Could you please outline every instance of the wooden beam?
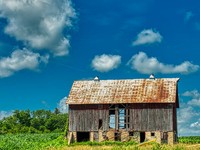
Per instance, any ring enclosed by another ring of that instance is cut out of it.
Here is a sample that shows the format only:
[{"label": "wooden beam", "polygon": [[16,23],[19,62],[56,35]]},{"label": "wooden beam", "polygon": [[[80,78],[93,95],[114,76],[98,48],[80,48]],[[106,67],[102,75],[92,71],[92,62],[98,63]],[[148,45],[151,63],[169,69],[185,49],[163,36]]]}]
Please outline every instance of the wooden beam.
[{"label": "wooden beam", "polygon": [[115,130],[119,130],[119,110],[118,105],[115,105]]}]

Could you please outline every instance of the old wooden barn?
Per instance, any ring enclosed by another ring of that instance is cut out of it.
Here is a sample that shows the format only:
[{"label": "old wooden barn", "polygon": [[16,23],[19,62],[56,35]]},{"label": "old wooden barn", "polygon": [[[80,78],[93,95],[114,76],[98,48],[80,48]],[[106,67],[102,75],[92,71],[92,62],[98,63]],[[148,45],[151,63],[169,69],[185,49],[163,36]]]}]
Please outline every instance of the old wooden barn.
[{"label": "old wooden barn", "polygon": [[127,141],[132,139],[141,142],[148,140],[155,139],[159,143],[166,143],[173,144],[177,139],[177,117],[176,110],[179,106],[178,95],[178,85],[177,87],[178,78],[165,78],[155,79],[152,75],[151,78],[145,79],[134,79],[112,80],[100,80],[96,77],[94,80],[74,81],[66,103],[69,104],[69,131],[68,137],[70,142],[77,141],[77,142],[84,141],[99,141],[110,140]]}]

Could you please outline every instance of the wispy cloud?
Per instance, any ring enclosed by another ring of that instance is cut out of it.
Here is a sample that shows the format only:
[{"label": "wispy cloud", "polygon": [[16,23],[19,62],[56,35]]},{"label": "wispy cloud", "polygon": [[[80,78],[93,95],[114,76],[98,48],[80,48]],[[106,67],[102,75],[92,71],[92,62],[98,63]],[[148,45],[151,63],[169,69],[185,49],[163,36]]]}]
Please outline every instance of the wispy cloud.
[{"label": "wispy cloud", "polygon": [[200,22],[196,22],[194,25],[196,30],[200,31]]},{"label": "wispy cloud", "polygon": [[187,107],[186,104],[181,104],[181,106],[178,113],[178,123],[183,124],[190,123],[187,121],[189,121],[195,116],[197,116],[197,112],[195,112],[194,108],[190,106]]},{"label": "wispy cloud", "polygon": [[99,55],[95,56],[93,60],[92,61],[92,68],[97,71],[102,72],[107,72],[117,68],[121,63],[121,56],[117,55],[110,55],[102,54],[104,55]]},{"label": "wispy cloud", "polygon": [[163,38],[158,31],[151,29],[146,29],[142,31],[137,35],[137,37],[135,41],[133,41],[133,46],[148,44],[159,43],[161,42]]},{"label": "wispy cloud", "polygon": [[187,91],[182,94],[182,96],[186,96],[194,98],[200,98],[200,92],[199,94],[198,90],[194,90],[190,91]]},{"label": "wispy cloud", "polygon": [[187,22],[194,16],[193,12],[189,11],[188,10],[185,14],[185,16],[184,21]]},{"label": "wispy cloud", "polygon": [[139,53],[135,55],[129,60],[128,65],[131,65],[131,68],[139,72],[139,73],[146,74],[156,73],[169,74],[173,74],[177,73],[184,74],[189,74],[195,72],[199,70],[199,65],[195,65],[188,61],[184,61],[184,62],[178,65],[169,64],[165,64],[161,62],[160,63],[156,57],[148,57],[146,53],[142,52],[139,52]]},{"label": "wispy cloud", "polygon": [[13,111],[0,111],[0,120],[2,120],[4,118],[11,116],[13,113]]},{"label": "wispy cloud", "polygon": [[196,104],[192,102],[195,99],[200,99],[200,95],[199,91],[195,90],[191,90],[193,91],[187,91],[182,94],[181,97],[182,98],[186,97],[186,96],[191,98],[190,100],[186,102],[182,102],[179,109],[178,110],[178,132],[180,136],[183,136],[200,135],[200,113],[199,108],[200,106],[197,102]]},{"label": "wispy cloud", "polygon": [[57,107],[61,113],[68,113],[68,105],[66,103],[67,97],[65,97],[61,99],[57,105]]},{"label": "wispy cloud", "polygon": [[199,121],[192,123],[190,126],[190,127],[195,128],[199,128],[200,130],[200,121]]},{"label": "wispy cloud", "polygon": [[187,91],[182,94],[184,96],[185,96],[193,98],[189,101],[188,102],[187,104],[193,106],[200,107],[200,92],[199,94],[198,90],[194,90],[190,91]]},{"label": "wispy cloud", "polygon": [[41,62],[46,63],[48,62],[49,57],[48,55],[44,56],[42,56],[38,53],[34,53],[26,49],[20,50],[20,49],[13,51],[10,57],[6,57],[0,58],[0,77],[7,77],[12,75],[16,72],[25,69],[33,70],[37,69],[37,68]]},{"label": "wispy cloud", "polygon": [[200,98],[196,99],[192,99],[192,100],[188,102],[189,105],[196,106],[200,107]]},{"label": "wispy cloud", "polygon": [[0,17],[6,18],[8,22],[7,26],[5,28],[5,33],[31,47],[35,49],[44,49],[49,50],[56,56],[62,56],[68,54],[68,50],[70,45],[69,40],[69,35],[63,33],[66,28],[68,29],[72,27],[72,19],[76,17],[76,13],[72,5],[71,0],[7,0],[1,1],[0,8]]},{"label": "wispy cloud", "polygon": [[44,105],[45,109],[49,109],[50,107],[47,101],[43,100],[40,102]]}]

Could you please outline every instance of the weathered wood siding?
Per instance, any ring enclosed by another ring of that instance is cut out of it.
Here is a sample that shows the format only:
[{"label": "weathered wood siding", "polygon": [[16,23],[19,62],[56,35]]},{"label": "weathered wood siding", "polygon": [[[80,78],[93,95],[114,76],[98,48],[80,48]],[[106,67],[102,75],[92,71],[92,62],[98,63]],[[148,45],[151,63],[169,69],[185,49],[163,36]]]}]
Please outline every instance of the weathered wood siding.
[{"label": "weathered wood siding", "polygon": [[99,125],[99,121],[101,118],[102,122],[102,129],[103,131],[107,131],[109,128],[109,110],[107,105],[78,105],[76,106],[70,106],[69,111],[69,131],[98,131]]},{"label": "weathered wood siding", "polygon": [[[174,104],[129,104],[126,111],[130,111],[128,116],[124,117],[129,120],[129,127],[125,128],[129,131],[176,131],[176,125],[177,127],[176,119],[177,121],[176,114],[176,108]],[[98,131],[99,129],[99,121],[101,118],[102,122],[102,129],[100,130],[107,131],[109,130],[109,105],[70,105],[69,110],[69,131]]]},{"label": "weathered wood siding", "polygon": [[176,118],[173,113],[173,105],[171,104],[132,104],[130,107],[130,123],[129,130],[140,131],[173,131],[173,122]]}]

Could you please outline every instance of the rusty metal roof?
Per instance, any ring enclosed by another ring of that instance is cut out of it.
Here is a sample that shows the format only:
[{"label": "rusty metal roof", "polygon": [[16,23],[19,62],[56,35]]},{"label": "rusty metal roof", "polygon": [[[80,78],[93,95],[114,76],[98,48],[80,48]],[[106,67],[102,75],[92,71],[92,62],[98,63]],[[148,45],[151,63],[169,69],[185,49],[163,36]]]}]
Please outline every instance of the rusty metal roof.
[{"label": "rusty metal roof", "polygon": [[177,87],[177,83],[179,79],[180,78],[163,78],[159,79],[136,79],[114,80],[102,80],[96,81],[92,80],[82,81],[74,81],[69,95],[67,99],[67,103],[70,104],[102,104],[137,103],[176,103],[178,95]]}]

